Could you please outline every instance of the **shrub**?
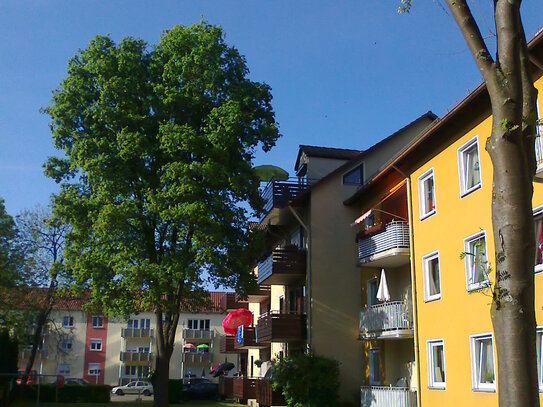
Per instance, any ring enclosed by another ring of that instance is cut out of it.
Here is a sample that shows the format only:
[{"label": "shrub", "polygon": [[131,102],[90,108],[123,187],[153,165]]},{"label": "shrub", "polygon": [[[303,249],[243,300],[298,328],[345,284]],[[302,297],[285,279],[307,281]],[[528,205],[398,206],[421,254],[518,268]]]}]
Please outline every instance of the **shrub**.
[{"label": "shrub", "polygon": [[[66,385],[58,390],[58,402],[65,403],[106,403],[110,402],[110,397],[111,387],[106,385]],[[40,387],[40,401],[45,402],[55,402],[56,396],[56,385],[52,384],[42,384]],[[29,385],[25,386],[17,386],[19,399],[35,401],[37,396],[37,385]]]},{"label": "shrub", "polygon": [[168,389],[168,393],[169,403],[177,403],[181,401],[183,396],[183,380],[175,380],[171,379],[169,380]]},{"label": "shrub", "polygon": [[334,407],[338,405],[338,392],[340,383],[339,378],[339,362],[334,360],[312,354],[301,354],[288,357],[277,362],[273,365],[272,384],[273,389],[282,388],[282,391],[289,406],[296,407],[305,407],[309,406],[322,407]]}]

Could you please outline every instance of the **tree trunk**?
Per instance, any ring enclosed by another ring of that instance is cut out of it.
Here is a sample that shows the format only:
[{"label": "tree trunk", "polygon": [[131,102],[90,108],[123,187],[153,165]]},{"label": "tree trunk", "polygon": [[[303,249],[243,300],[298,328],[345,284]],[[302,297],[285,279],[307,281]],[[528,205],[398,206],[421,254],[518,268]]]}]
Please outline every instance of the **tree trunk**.
[{"label": "tree trunk", "polygon": [[169,403],[169,369],[171,356],[174,348],[176,331],[180,313],[172,314],[167,313],[163,323],[163,314],[160,310],[156,312],[157,328],[156,332],[157,344],[157,358],[155,367],[155,382],[153,383],[154,393],[154,407],[168,407]]},{"label": "tree trunk", "polygon": [[38,349],[38,348],[42,341],[43,335],[43,329],[47,321],[49,313],[49,309],[45,310],[40,310],[37,315],[36,320],[36,324],[33,336],[31,352],[25,368],[25,371],[21,381],[22,384],[26,384],[31,371],[34,364]]},{"label": "tree trunk", "polygon": [[154,395],[154,407],[167,407],[169,404],[168,391],[169,393],[169,371],[170,357],[166,357],[166,355],[161,356],[157,356],[155,376],[155,382],[153,383]]}]

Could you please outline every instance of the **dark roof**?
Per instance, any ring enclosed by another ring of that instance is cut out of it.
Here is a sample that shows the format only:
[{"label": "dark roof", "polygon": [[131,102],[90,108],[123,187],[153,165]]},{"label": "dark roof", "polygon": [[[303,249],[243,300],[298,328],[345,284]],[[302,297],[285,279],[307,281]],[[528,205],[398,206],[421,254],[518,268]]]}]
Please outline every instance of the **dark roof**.
[{"label": "dark roof", "polygon": [[[483,82],[465,98],[455,106],[442,118],[416,138],[407,146],[390,162],[366,184],[350,197],[343,202],[346,206],[354,203],[359,199],[361,195],[391,172],[403,169],[407,171],[416,163],[415,155],[421,154],[425,151],[437,151],[442,143],[452,139],[452,135],[456,132],[453,130],[461,129],[461,123],[473,121],[481,112],[490,111],[490,100],[487,89],[486,84]],[[530,51],[536,51],[540,52],[543,47],[543,31],[539,31],[528,45]],[[540,63],[536,60],[533,64],[541,70]]]},{"label": "dark roof", "polygon": [[363,150],[346,149],[338,148],[304,145],[299,145],[299,150],[298,155],[296,161],[294,170],[297,171],[299,166],[299,161],[303,152],[309,157],[319,157],[323,158],[336,159],[349,160],[355,157],[363,151]]}]

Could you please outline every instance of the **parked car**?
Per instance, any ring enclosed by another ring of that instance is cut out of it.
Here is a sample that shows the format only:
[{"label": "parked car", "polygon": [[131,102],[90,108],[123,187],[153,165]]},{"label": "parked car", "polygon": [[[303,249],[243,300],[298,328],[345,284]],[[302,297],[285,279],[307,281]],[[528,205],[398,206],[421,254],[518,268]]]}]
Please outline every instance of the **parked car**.
[{"label": "parked car", "polygon": [[184,387],[183,392],[183,398],[186,400],[219,400],[219,384],[208,381],[201,381],[196,383],[192,383],[189,387]]},{"label": "parked car", "polygon": [[153,392],[153,386],[149,383],[145,381],[132,381],[125,385],[121,386],[113,387],[112,393],[117,395],[132,394],[141,394],[146,396],[150,396]]},{"label": "parked car", "polygon": [[193,385],[199,383],[212,383],[211,380],[210,380],[206,378],[201,378],[193,377],[195,378],[185,379],[184,378],[183,385],[183,389],[184,391],[191,387]]}]

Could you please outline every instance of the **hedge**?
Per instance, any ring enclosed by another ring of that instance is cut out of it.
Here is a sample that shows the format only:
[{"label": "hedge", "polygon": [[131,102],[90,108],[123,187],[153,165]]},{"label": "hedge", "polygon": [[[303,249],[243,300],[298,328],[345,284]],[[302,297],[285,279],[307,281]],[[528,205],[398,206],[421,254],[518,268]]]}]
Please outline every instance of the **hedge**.
[{"label": "hedge", "polygon": [[[105,385],[68,385],[58,389],[58,402],[65,403],[106,403],[110,402],[111,386]],[[17,386],[16,392],[19,399],[28,400],[36,400],[38,387],[37,385],[29,385],[25,386]],[[55,402],[56,396],[56,385],[50,384],[42,384],[40,387],[40,401],[47,402]]]},{"label": "hedge", "polygon": [[171,379],[169,380],[168,389],[168,394],[169,402],[173,404],[173,403],[177,403],[181,401],[182,400],[183,386],[183,380],[175,380]]}]

